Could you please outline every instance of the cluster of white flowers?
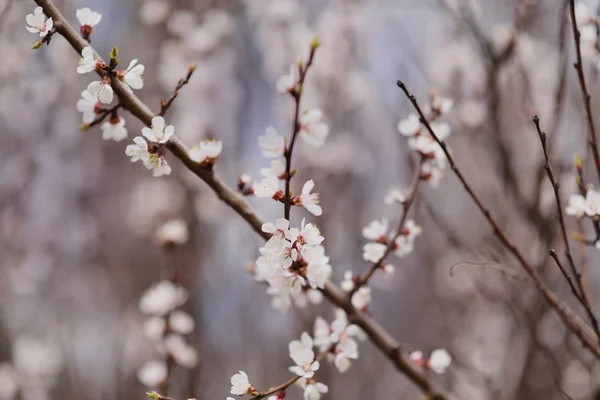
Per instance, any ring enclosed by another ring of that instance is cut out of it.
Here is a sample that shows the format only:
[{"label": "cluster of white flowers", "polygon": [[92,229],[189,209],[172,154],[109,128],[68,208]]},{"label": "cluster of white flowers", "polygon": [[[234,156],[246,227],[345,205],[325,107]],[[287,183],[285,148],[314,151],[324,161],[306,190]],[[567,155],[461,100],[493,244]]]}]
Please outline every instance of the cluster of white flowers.
[{"label": "cluster of white flowers", "polygon": [[590,217],[592,218],[600,215],[600,193],[594,190],[595,189],[591,186],[587,188],[585,197],[580,194],[572,194],[569,198],[569,202],[565,210],[566,214],[569,215],[576,216],[577,218]]},{"label": "cluster of white flowers", "polygon": [[[367,243],[363,247],[363,258],[367,261],[374,263],[379,263],[386,253],[388,246],[388,220],[384,218],[380,221],[376,220],[370,222],[362,231],[363,237],[374,242]],[[392,250],[397,257],[402,257],[412,252],[415,238],[422,233],[422,228],[415,224],[414,220],[407,220],[400,232],[391,232],[389,237],[393,239]],[[393,271],[388,268],[388,273]]]},{"label": "cluster of white flowers", "polygon": [[575,16],[580,34],[580,49],[583,58],[591,60],[598,70],[600,67],[600,45],[598,32],[599,26],[599,18],[594,14],[592,12],[584,1],[578,1],[575,5]]},{"label": "cluster of white flowers", "polygon": [[[416,114],[412,113],[398,123],[398,131],[404,136],[408,137],[408,143],[410,148],[423,156],[426,159],[421,168],[421,179],[428,181],[433,187],[437,187],[448,165],[447,159],[440,145],[431,136],[425,127],[421,122],[420,117]],[[429,103],[423,106],[423,111],[427,118],[431,128],[438,138],[442,141],[446,140],[449,136],[451,132],[450,125],[444,122],[438,122],[437,119],[446,114],[452,109],[453,104],[453,100],[437,96],[437,94],[432,91],[429,98]]]},{"label": "cluster of white flowers", "polygon": [[158,143],[156,147],[149,143],[142,137],[138,136],[133,139],[134,143],[126,147],[125,154],[131,158],[131,162],[141,161],[146,168],[153,171],[153,176],[158,177],[171,174],[171,168],[167,161],[163,150],[164,146],[173,135],[175,131],[173,125],[165,126],[165,120],[160,115],[152,118],[151,128],[145,127],[142,130],[142,135],[151,142]]},{"label": "cluster of white flowers", "polygon": [[321,244],[324,239],[314,224],[306,224],[303,219],[300,229],[291,228],[288,220],[281,218],[274,223],[264,223],[262,230],[272,235],[265,245],[259,249],[261,254],[255,262],[255,276],[257,281],[264,281],[268,283],[267,293],[273,297],[272,305],[283,312],[287,311],[293,303],[299,307],[304,307],[309,302],[316,304],[321,302],[322,294],[316,289],[321,289],[330,278],[332,273],[332,268]]},{"label": "cluster of white flowers", "polygon": [[411,360],[416,364],[426,369],[431,370],[439,374],[443,374],[450,365],[451,363],[451,357],[449,353],[444,349],[437,349],[432,352],[429,358],[425,358],[422,351],[415,351],[410,354]]}]

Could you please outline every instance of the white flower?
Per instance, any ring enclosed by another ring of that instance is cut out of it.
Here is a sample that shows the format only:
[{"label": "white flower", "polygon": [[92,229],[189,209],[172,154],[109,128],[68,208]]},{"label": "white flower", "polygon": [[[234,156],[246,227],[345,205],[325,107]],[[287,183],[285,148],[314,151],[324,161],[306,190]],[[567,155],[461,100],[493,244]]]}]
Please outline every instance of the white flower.
[{"label": "white flower", "polygon": [[410,219],[405,222],[402,233],[403,235],[408,237],[411,240],[413,240],[422,233],[422,228],[415,223],[414,220]]},{"label": "white flower", "polygon": [[412,113],[405,118],[399,121],[397,129],[403,136],[415,136],[419,134],[421,129],[421,125],[419,117],[416,114]]},{"label": "white flower", "polygon": [[151,153],[147,159],[143,161],[144,165],[148,170],[153,170],[153,177],[159,177],[165,175],[170,175],[171,171],[171,168],[166,160],[163,156],[156,155]]},{"label": "white flower", "polygon": [[252,386],[249,381],[247,374],[245,372],[240,370],[239,372],[231,377],[231,394],[240,395],[240,396],[252,391]]},{"label": "white flower", "polygon": [[180,306],[188,299],[188,292],[181,286],[177,285],[172,282],[167,280],[164,280],[155,284],[145,291],[140,299],[139,306],[140,309],[144,314],[151,315],[163,316]]},{"label": "white flower", "polygon": [[444,349],[437,349],[432,352],[428,362],[428,365],[430,369],[439,374],[444,373],[451,363],[451,357],[448,352]]},{"label": "white flower", "polygon": [[352,295],[351,302],[354,307],[361,310],[366,308],[370,302],[372,297],[371,296],[371,289],[368,287],[362,286]]},{"label": "white flower", "polygon": [[569,197],[569,201],[567,206],[565,209],[565,213],[568,215],[573,215],[579,218],[586,214],[586,209],[587,203],[585,198],[579,194],[574,194]]},{"label": "white flower", "polygon": [[152,117],[151,128],[146,127],[142,128],[142,134],[149,140],[153,142],[160,143],[166,143],[173,135],[175,130],[173,125],[165,126],[165,121],[163,117],[159,116]]},{"label": "white flower", "polygon": [[186,243],[189,237],[189,233],[186,222],[181,219],[175,219],[167,222],[160,226],[156,231],[154,235],[154,240],[157,244],[162,245],[169,243],[172,243],[178,245],[182,245]]},{"label": "white flower", "polygon": [[93,81],[88,85],[87,90],[94,96],[102,103],[107,104],[111,103],[113,98],[113,90],[111,84],[110,77],[105,77],[100,81]]},{"label": "white flower", "polygon": [[363,228],[362,233],[363,237],[370,240],[375,240],[375,241],[386,238],[388,226],[388,221],[385,217],[381,221],[375,220],[371,221],[367,226]]},{"label": "white flower", "polygon": [[287,247],[291,246],[291,243],[287,240],[290,236],[289,228],[290,224],[288,220],[284,218],[280,218],[276,220],[275,224],[271,223],[264,223],[261,228],[263,232],[272,234],[271,239],[270,237],[265,246],[270,251],[277,253],[281,252]]},{"label": "white flower", "polygon": [[137,377],[145,386],[152,387],[156,387],[167,378],[167,367],[165,363],[161,361],[150,361],[143,365],[141,369],[137,372]]},{"label": "white flower", "polygon": [[86,89],[80,93],[82,98],[78,100],[76,106],[78,111],[83,113],[82,119],[84,123],[90,123],[95,120],[96,115],[96,111],[99,107],[98,100],[90,93]]},{"label": "white flower", "polygon": [[258,144],[261,150],[262,156],[266,158],[277,158],[283,156],[285,149],[285,138],[277,133],[277,131],[272,127],[267,127],[265,133],[265,134],[258,137]]},{"label": "white flower", "polygon": [[386,251],[387,247],[385,244],[377,243],[368,243],[363,246],[363,256],[364,260],[375,263],[379,261],[384,255]]},{"label": "white flower", "polygon": [[317,400],[321,399],[322,395],[328,392],[328,387],[322,383],[319,382],[306,385],[303,396],[304,396],[304,400]]},{"label": "white flower", "polygon": [[318,206],[319,200],[319,193],[310,193],[314,186],[313,180],[309,180],[304,184],[301,195],[297,198],[298,200],[297,205],[300,205],[307,209],[309,212],[316,216],[322,215],[322,207]]},{"label": "white flower", "polygon": [[315,146],[321,146],[324,144],[325,140],[329,133],[329,127],[325,123],[321,122],[322,115],[322,111],[318,109],[314,109],[304,113],[299,119],[300,127],[299,135],[309,144]]},{"label": "white flower", "polygon": [[174,331],[179,334],[185,335],[191,333],[195,326],[194,320],[191,315],[185,312],[181,311],[173,311],[169,316],[169,327]]},{"label": "white flower", "polygon": [[332,266],[326,263],[309,263],[307,267],[306,273],[306,277],[311,287],[314,289],[320,288],[320,289],[324,288],[325,283],[328,281],[332,273]]},{"label": "white flower", "polygon": [[272,160],[268,168],[261,168],[260,173],[265,177],[276,177],[279,179],[283,179],[285,176],[285,165],[279,160]]},{"label": "white flower", "polygon": [[326,349],[331,343],[330,336],[330,328],[328,323],[322,317],[318,316],[315,320],[314,327],[314,345],[322,351]]},{"label": "white flower", "polygon": [[295,89],[299,79],[298,72],[298,67],[296,64],[292,64],[289,71],[288,75],[283,75],[277,79],[276,85],[276,89],[278,93],[287,93]]},{"label": "white flower", "polygon": [[92,27],[96,25],[101,21],[102,15],[99,13],[95,12],[90,9],[86,7],[86,8],[76,10],[76,16],[79,22],[83,26],[87,26]]},{"label": "white flower", "polygon": [[312,378],[320,366],[320,363],[314,359],[315,355],[312,349],[312,340],[308,334],[305,331],[302,335],[303,343],[307,337],[310,341],[310,348],[307,348],[305,343],[298,345],[299,341],[292,341],[289,346],[290,356],[297,365],[289,367],[289,371],[303,378]]},{"label": "white flower", "polygon": [[423,163],[421,170],[421,179],[429,182],[435,189],[439,184],[444,175],[442,169],[430,162]]},{"label": "white flower", "polygon": [[197,353],[193,347],[186,343],[184,339],[180,335],[171,334],[165,338],[165,348],[168,353],[172,356],[175,362],[185,368],[191,369],[197,365],[198,359]]},{"label": "white flower", "polygon": [[150,156],[148,149],[148,144],[142,136],[138,136],[133,139],[135,144],[131,144],[127,146],[125,152],[127,156],[131,157],[131,162],[135,162],[139,160],[146,161]]},{"label": "white flower", "polygon": [[25,28],[32,33],[39,33],[40,37],[45,37],[53,27],[53,21],[51,17],[47,20],[42,8],[38,6],[35,9],[33,14],[28,14],[26,17],[26,22],[31,26]]},{"label": "white flower", "polygon": [[256,196],[262,198],[272,198],[276,199],[283,198],[283,192],[279,186],[279,179],[273,176],[269,176],[261,180],[261,182],[253,186],[253,191]]},{"label": "white flower", "polygon": [[93,52],[91,46],[87,46],[83,48],[81,53],[82,57],[79,58],[77,70],[78,74],[84,74],[96,70],[98,65],[97,60],[95,60]]},{"label": "white flower", "polygon": [[352,271],[349,270],[344,273],[344,279],[341,284],[340,286],[344,291],[349,292],[353,290],[355,285],[354,283]]},{"label": "white flower", "polygon": [[449,98],[440,97],[440,96],[435,95],[431,101],[431,108],[435,111],[441,115],[444,115],[450,112],[454,104],[453,100]]},{"label": "white flower", "polygon": [[143,88],[143,75],[145,68],[145,66],[141,64],[136,65],[138,60],[134,58],[130,63],[127,70],[122,70],[118,72],[118,77],[127,84],[129,88],[138,90]]},{"label": "white flower", "polygon": [[109,121],[105,122],[101,125],[102,135],[102,140],[109,140],[120,141],[126,138],[128,133],[125,127],[125,119],[118,116],[115,118],[110,118]]},{"label": "white flower", "polygon": [[146,336],[150,339],[156,341],[162,338],[165,334],[166,322],[163,317],[156,316],[152,316],[145,321],[143,326],[143,330]]},{"label": "white flower", "polygon": [[586,192],[586,203],[585,212],[588,216],[592,217],[600,214],[600,194],[591,188]]},{"label": "white flower", "polygon": [[424,363],[423,352],[421,351],[413,351],[410,355],[410,359],[418,365],[422,365]]},{"label": "white flower", "polygon": [[223,145],[222,141],[212,140],[203,140],[198,145],[191,148],[188,155],[194,162],[204,165],[213,165],[216,161],[221,153],[223,149]]},{"label": "white flower", "polygon": [[439,140],[442,141],[446,140],[449,136],[451,132],[451,130],[450,125],[444,122],[433,122],[429,124],[431,128],[434,133]]},{"label": "white flower", "polygon": [[387,204],[391,204],[395,202],[402,203],[406,202],[406,197],[404,193],[400,190],[395,188],[390,190],[387,194],[384,199],[384,203]]}]

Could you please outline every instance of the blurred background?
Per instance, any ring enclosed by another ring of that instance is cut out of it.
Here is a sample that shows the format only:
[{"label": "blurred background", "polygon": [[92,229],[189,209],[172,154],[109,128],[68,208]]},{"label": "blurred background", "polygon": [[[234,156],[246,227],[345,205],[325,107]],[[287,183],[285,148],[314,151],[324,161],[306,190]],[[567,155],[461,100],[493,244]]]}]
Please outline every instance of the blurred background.
[{"label": "blurred background", "polygon": [[[338,284],[347,269],[361,274],[369,267],[362,258],[361,228],[372,220],[387,217],[395,224],[401,210],[382,201],[390,187],[407,188],[414,164],[405,139],[396,132],[397,122],[412,110],[395,83],[399,78],[424,102],[431,88],[456,102],[446,120],[453,125],[449,145],[467,177],[520,248],[553,289],[571,304],[572,295],[547,255],[550,248],[560,249],[553,194],[541,168],[541,149],[531,118],[536,113],[549,137],[551,152],[565,198],[575,191],[573,153],[585,156],[585,130],[581,94],[573,67],[574,47],[564,0],[54,0],[73,24],[77,8],[90,7],[104,16],[94,31],[92,44],[104,57],[117,44],[124,64],[137,57],[146,67],[145,86],[137,95],[156,111],[187,71],[187,64],[196,60],[199,67],[166,116],[189,146],[206,137],[222,140],[225,148],[215,170],[232,186],[243,172],[257,177],[267,162],[261,157],[256,140],[270,124],[287,136],[293,111],[293,100],[275,93],[275,81],[300,57],[306,57],[309,39],[317,33],[322,42],[304,88],[304,108],[321,108],[332,131],[324,147],[299,146],[294,158],[300,172],[296,185],[312,177],[321,196],[322,218],[294,209],[292,225],[307,217],[321,228]],[[331,320],[335,309],[326,303],[282,314],[270,307],[270,299],[244,268],[257,257],[262,240],[200,181],[170,156],[173,175],[158,179],[124,155],[125,142],[102,141],[99,127],[81,133],[76,103],[90,79],[76,74],[77,55],[61,36],[36,52],[30,49],[36,37],[25,30],[25,17],[36,7],[32,0],[0,0],[0,319],[0,399],[143,399],[147,390],[135,377],[139,368],[157,354],[143,332],[144,316],[137,307],[142,292],[162,278],[171,261],[151,240],[157,227],[173,218],[184,218],[192,235],[181,251],[180,276],[191,297],[184,307],[197,321],[190,341],[198,352],[198,366],[190,370],[175,368],[169,395],[175,398],[221,399],[229,394],[229,377],[242,368],[256,386],[265,389],[289,378],[288,342],[311,328],[317,314]],[[397,270],[393,277],[374,276],[371,313],[408,351],[447,348],[454,362],[445,376],[431,376],[457,400],[593,399],[600,382],[600,365],[585,352],[521,275],[518,265],[505,252],[454,176],[448,175],[436,189],[424,185],[410,214],[424,229],[411,256],[390,260]],[[331,389],[326,398],[420,399],[420,394],[371,343],[360,344],[360,359],[343,375],[328,364],[317,375]],[[573,246],[577,261],[588,264],[590,293],[600,293],[595,250]],[[248,199],[263,219],[273,221],[282,211],[268,200]],[[585,64],[594,110],[600,93],[592,64]],[[131,138],[142,128],[138,120],[124,113]],[[289,398],[301,398],[301,390],[291,388]],[[578,230],[573,218],[569,230]]]}]

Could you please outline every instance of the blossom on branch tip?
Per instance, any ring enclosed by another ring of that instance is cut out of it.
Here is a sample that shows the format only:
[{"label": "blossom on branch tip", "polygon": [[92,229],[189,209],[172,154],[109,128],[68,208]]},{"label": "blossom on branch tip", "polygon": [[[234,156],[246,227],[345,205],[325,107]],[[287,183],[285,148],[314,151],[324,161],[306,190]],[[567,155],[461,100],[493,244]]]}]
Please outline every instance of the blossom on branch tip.
[{"label": "blossom on branch tip", "polygon": [[299,77],[298,72],[298,64],[292,64],[289,71],[288,75],[283,75],[277,79],[276,85],[276,89],[278,93],[290,93],[295,91],[298,81]]},{"label": "blossom on branch tip", "polygon": [[329,126],[322,122],[321,123],[322,111],[318,109],[314,109],[304,113],[299,119],[300,129],[299,133],[305,142],[314,146],[322,146],[325,142],[325,140],[329,133]]},{"label": "blossom on branch tip", "polygon": [[173,135],[175,131],[174,126],[172,125],[165,126],[165,119],[161,116],[156,116],[152,118],[151,127],[146,127],[142,128],[142,134],[149,140],[153,142],[162,144],[167,142]]},{"label": "blossom on branch tip", "polygon": [[203,140],[197,145],[191,148],[187,155],[194,161],[202,166],[211,166],[215,164],[223,149],[223,145],[222,141],[212,140]]},{"label": "blossom on branch tip", "polygon": [[78,61],[77,73],[82,74],[94,71],[100,69],[103,63],[101,60],[96,60],[94,56],[92,48],[89,46],[87,46],[82,49],[81,56]]},{"label": "blossom on branch tip", "polygon": [[86,90],[81,92],[81,99],[77,100],[76,106],[77,110],[83,114],[82,119],[84,123],[91,123],[100,112],[102,108],[102,104],[98,102],[98,99]]},{"label": "blossom on branch tip", "polygon": [[125,127],[125,119],[120,117],[117,114],[117,116],[109,118],[109,120],[101,125],[102,135],[102,140],[108,140],[121,141],[126,138],[128,133]]},{"label": "blossom on branch tip", "polygon": [[138,90],[143,88],[143,75],[145,68],[145,66],[141,64],[137,64],[138,60],[134,58],[130,63],[126,70],[121,70],[117,71],[117,76],[121,81],[126,83],[128,89],[133,89]]},{"label": "blossom on branch tip", "polygon": [[54,26],[52,18],[46,20],[46,16],[43,11],[42,7],[39,6],[35,8],[33,13],[26,16],[26,22],[30,25],[25,28],[32,33],[39,33],[39,37],[45,37],[50,31]]},{"label": "blossom on branch tip", "polygon": [[372,298],[371,295],[371,288],[364,286],[362,286],[352,295],[351,302],[354,307],[360,310],[366,309]]},{"label": "blossom on branch tip", "polygon": [[374,242],[368,243],[363,246],[363,259],[366,261],[375,263],[379,262],[384,255],[386,251],[387,247],[385,244]]},{"label": "blossom on branch tip", "polygon": [[231,383],[232,387],[231,388],[230,393],[234,395],[239,395],[250,394],[255,390],[251,383],[249,382],[249,378],[245,372],[240,370],[238,373],[234,374],[231,378]]},{"label": "blossom on branch tip", "polygon": [[113,98],[113,90],[111,85],[111,81],[109,77],[105,75],[101,81],[93,81],[88,85],[87,90],[89,92],[98,99],[101,103],[108,104],[112,102]]},{"label": "blossom on branch tip", "polygon": [[277,131],[272,127],[267,127],[264,135],[258,136],[258,144],[261,150],[262,156],[266,158],[277,158],[283,156],[285,151],[285,138],[277,133]]},{"label": "blossom on branch tip", "polygon": [[92,32],[94,26],[100,22],[102,18],[101,14],[90,9],[86,7],[85,8],[76,10],[76,16],[81,26],[80,31],[81,35],[86,39],[88,39]]},{"label": "blossom on branch tip", "polygon": [[308,211],[314,215],[318,216],[322,215],[322,208],[318,205],[319,201],[319,193],[310,193],[314,187],[314,180],[309,180],[304,184],[301,195],[294,198],[293,201],[295,205],[302,206]]}]

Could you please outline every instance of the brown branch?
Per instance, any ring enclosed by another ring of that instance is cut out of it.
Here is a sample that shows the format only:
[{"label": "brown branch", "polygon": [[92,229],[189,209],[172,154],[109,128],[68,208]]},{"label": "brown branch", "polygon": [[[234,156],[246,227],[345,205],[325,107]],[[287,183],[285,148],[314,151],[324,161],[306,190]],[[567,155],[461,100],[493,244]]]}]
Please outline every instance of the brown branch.
[{"label": "brown branch", "polygon": [[189,83],[189,81],[196,69],[196,63],[194,62],[188,66],[188,71],[186,77],[179,80],[177,85],[170,97],[166,100],[161,100],[161,107],[160,111],[157,115],[164,116],[172,104],[179,94],[182,87]]},{"label": "brown branch", "polygon": [[[431,400],[448,400],[449,396],[438,390],[431,382],[412,362],[404,358],[401,352],[399,343],[377,322],[369,316],[353,307],[344,292],[331,282],[327,282],[322,292],[330,302],[345,310],[350,320],[361,328],[368,335],[371,340],[411,382],[417,386]],[[237,194],[223,183],[213,172],[201,167],[189,158],[187,149],[178,138],[172,137],[166,147],[191,171],[213,189],[219,198],[243,218],[263,239],[267,240],[271,236],[261,230],[263,222],[251,209],[241,196]],[[89,45],[70,25],[51,0],[35,0],[36,4],[42,7],[46,15],[52,17],[59,33],[67,40],[76,51],[80,54],[83,48]],[[127,110],[146,125],[150,126],[153,115],[149,108],[133,93],[127,90],[124,83],[120,82],[116,77],[112,77],[112,87],[118,98],[122,108]],[[95,51],[94,56],[99,57]]]},{"label": "brown branch", "polygon": [[404,202],[402,205],[402,213],[394,237],[390,238],[388,241],[386,249],[382,257],[377,262],[372,264],[368,271],[360,278],[359,278],[354,287],[347,295],[350,297],[363,286],[367,284],[369,280],[373,275],[376,270],[381,268],[388,255],[393,251],[395,244],[395,240],[402,234],[402,230],[404,226],[410,209],[416,196],[421,180],[421,168],[425,160],[425,159],[422,155],[419,163],[415,168],[408,193]]},{"label": "brown branch", "polygon": [[580,41],[580,33],[575,16],[575,0],[569,0],[570,15],[576,50],[576,56],[577,60],[574,66],[577,72],[580,86],[584,102],[584,106],[590,137],[589,144],[592,151],[597,173],[600,178],[600,155],[597,137],[591,107],[591,97],[588,91],[583,68]]},{"label": "brown branch", "polygon": [[[563,268],[561,269],[573,293],[585,310],[596,335],[600,339],[600,328],[595,314],[589,301],[586,297],[581,273],[576,267],[572,255],[568,238],[564,214],[562,208],[562,202],[559,188],[559,184],[552,170],[549,159],[547,145],[547,135],[541,129],[537,114],[533,119],[541,143],[544,156],[544,168],[552,185],[555,197],[558,217],[566,256],[571,272],[575,278],[577,289],[575,287],[571,279]],[[552,256],[560,267],[560,262],[555,252],[551,251],[550,255]]]},{"label": "brown branch", "polygon": [[473,200],[492,228],[495,234],[503,245],[518,261],[525,271],[532,279],[537,289],[557,313],[567,328],[576,335],[583,345],[588,348],[596,358],[600,359],[600,348],[590,336],[588,332],[589,328],[585,323],[579,322],[575,313],[550,289],[549,289],[536,269],[531,266],[516,247],[508,238],[488,209],[484,206],[482,202],[467,182],[462,173],[456,164],[444,141],[440,140],[431,127],[424,115],[414,95],[410,93],[403,82],[398,81],[397,84],[402,90],[410,101],[418,113],[422,122],[436,142],[440,145],[446,156],[453,172],[457,177],[468,194]]}]

